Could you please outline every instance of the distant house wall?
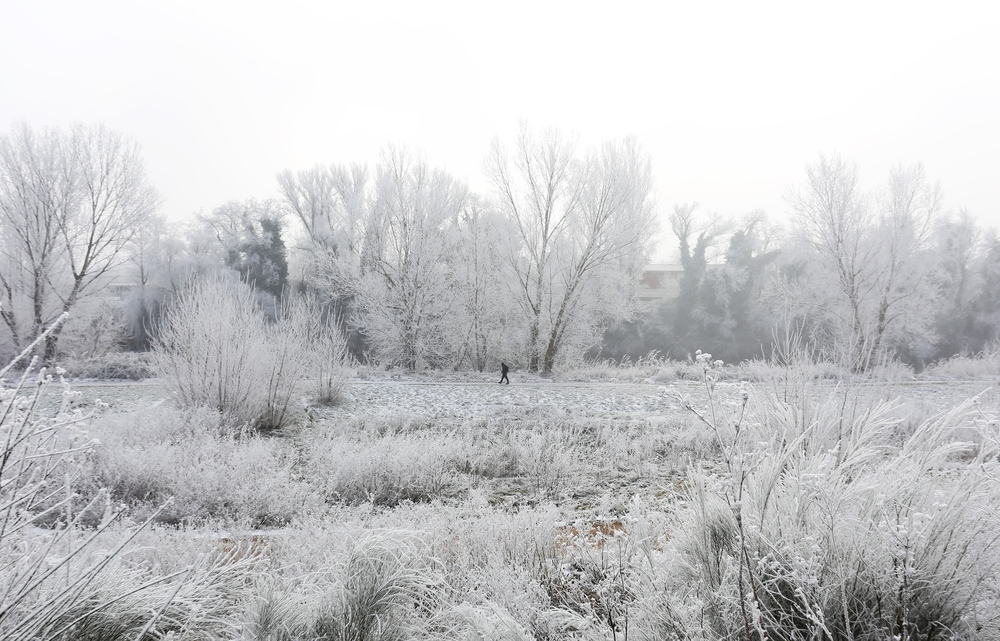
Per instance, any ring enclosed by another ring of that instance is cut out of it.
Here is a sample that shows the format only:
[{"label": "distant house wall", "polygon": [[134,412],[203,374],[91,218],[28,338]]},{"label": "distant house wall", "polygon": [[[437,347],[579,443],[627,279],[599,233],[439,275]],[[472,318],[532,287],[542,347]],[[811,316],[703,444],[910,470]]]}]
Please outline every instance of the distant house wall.
[{"label": "distant house wall", "polygon": [[684,270],[680,264],[651,264],[643,268],[637,293],[639,300],[643,302],[657,302],[676,299],[680,293],[680,283]]}]

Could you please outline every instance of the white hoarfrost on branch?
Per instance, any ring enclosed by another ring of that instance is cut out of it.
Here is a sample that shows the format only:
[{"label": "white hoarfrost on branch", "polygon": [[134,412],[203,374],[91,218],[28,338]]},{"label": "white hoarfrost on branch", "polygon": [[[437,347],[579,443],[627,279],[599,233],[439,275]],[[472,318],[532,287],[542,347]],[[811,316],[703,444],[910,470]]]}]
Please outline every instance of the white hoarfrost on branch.
[{"label": "white hoarfrost on branch", "polygon": [[805,276],[792,294],[803,315],[812,323],[815,338],[834,356],[858,372],[868,370],[891,351],[905,344],[910,350],[933,344],[932,326],[935,297],[930,271],[929,247],[934,220],[941,208],[938,187],[927,184],[921,165],[893,168],[887,185],[872,195],[861,190],[856,167],[837,156],[821,156],[818,162],[807,167],[807,183],[788,198],[795,210],[795,230],[806,251]]},{"label": "white hoarfrost on branch", "polygon": [[[68,132],[57,129],[42,129],[39,133],[23,123],[14,126],[9,135],[0,136],[0,293],[5,303],[2,319],[16,348],[33,341],[58,315],[71,310],[85,297],[97,292],[109,283],[112,271],[128,259],[128,250],[135,232],[157,206],[157,195],[148,183],[137,143],[103,126],[74,125]],[[55,358],[62,325],[46,337],[42,356],[48,362]]]},{"label": "white hoarfrost on branch", "polygon": [[549,373],[572,344],[578,351],[598,343],[603,326],[629,317],[635,308],[636,273],[645,264],[657,223],[653,212],[651,162],[633,138],[610,142],[580,154],[574,141],[553,130],[538,134],[523,126],[512,150],[495,139],[486,163],[500,210],[515,231],[504,249],[507,262],[515,274],[516,298],[526,319],[527,359],[530,368]]}]

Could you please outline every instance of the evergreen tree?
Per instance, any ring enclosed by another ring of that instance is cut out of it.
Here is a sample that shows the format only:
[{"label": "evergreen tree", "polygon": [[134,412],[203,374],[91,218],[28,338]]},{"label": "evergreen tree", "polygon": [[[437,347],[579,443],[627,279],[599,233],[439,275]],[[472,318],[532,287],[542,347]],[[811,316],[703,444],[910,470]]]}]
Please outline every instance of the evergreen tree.
[{"label": "evergreen tree", "polygon": [[243,280],[251,284],[258,290],[280,297],[287,283],[288,273],[287,251],[282,236],[282,220],[278,204],[271,200],[260,201],[250,199],[242,202],[231,201],[213,211],[211,216],[201,218],[202,222],[215,238],[224,260],[225,266],[238,272]]}]

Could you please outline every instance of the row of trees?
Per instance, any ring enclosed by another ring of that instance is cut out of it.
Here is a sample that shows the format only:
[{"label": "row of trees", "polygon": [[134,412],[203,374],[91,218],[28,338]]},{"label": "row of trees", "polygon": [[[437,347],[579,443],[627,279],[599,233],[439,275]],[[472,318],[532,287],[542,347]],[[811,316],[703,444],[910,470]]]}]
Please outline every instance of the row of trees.
[{"label": "row of trees", "polygon": [[485,165],[495,190],[491,201],[470,193],[465,185],[402,150],[389,150],[378,165],[373,182],[363,168],[323,167],[278,176],[283,198],[307,232],[305,281],[349,309],[377,361],[411,368],[469,365],[481,370],[500,358],[522,363],[534,370],[549,373],[560,359],[577,357],[599,341],[604,327],[634,313],[637,275],[648,258],[656,223],[652,205],[651,161],[632,139],[610,142],[591,150],[580,150],[574,141],[552,130],[538,135],[523,127],[512,149],[494,141]]},{"label": "row of trees", "polygon": [[[128,340],[133,348],[147,348],[163,308],[196,277],[229,270],[255,286],[265,310],[297,291],[318,292],[350,333],[356,356],[407,368],[470,366],[481,370],[504,358],[547,373],[562,360],[577,357],[598,342],[608,324],[631,317],[637,308],[634,293],[640,268],[647,262],[656,225],[652,204],[651,161],[634,140],[613,141],[588,150],[556,131],[534,132],[524,126],[510,148],[496,140],[486,162],[495,191],[489,199],[470,193],[466,185],[406,150],[388,149],[372,173],[365,167],[322,166],[278,175],[279,198],[226,203],[178,232],[152,213],[157,201],[146,180],[135,144],[102,128],[35,131],[22,124],[0,140],[3,257],[4,317],[13,349],[20,349],[54,318],[115,277],[133,284],[126,315]],[[290,218],[302,231],[300,242],[288,250],[284,233]],[[86,150],[93,148],[103,172],[95,180]],[[57,334],[45,347],[46,361],[56,357]],[[290,262],[296,270],[290,287]]]},{"label": "row of trees", "polygon": [[822,157],[806,168],[806,181],[787,195],[792,214],[789,225],[784,229],[769,223],[762,212],[753,212],[738,222],[698,213],[696,204],[677,205],[669,218],[684,269],[679,297],[654,309],[634,322],[612,328],[605,337],[603,354],[618,358],[640,356],[653,349],[683,356],[696,344],[727,361],[769,355],[773,346],[804,342],[826,359],[863,372],[888,358],[900,358],[915,365],[961,353],[974,353],[987,349],[1000,330],[1000,243],[995,230],[983,231],[968,212],[945,213],[939,187],[927,179],[921,165],[894,167],[885,183],[870,191],[861,185],[856,166],[835,155]]},{"label": "row of trees", "polygon": [[[653,350],[679,357],[698,346],[730,361],[769,353],[773,344],[798,340],[857,371],[866,370],[889,355],[916,361],[983,349],[1000,327],[1000,240],[979,228],[969,213],[944,214],[940,191],[918,166],[894,168],[887,183],[873,190],[863,189],[855,166],[834,155],[807,166],[805,183],[788,195],[792,223],[783,229],[756,211],[737,221],[701,212],[696,204],[677,204],[668,219],[684,270],[677,299],[647,310],[637,303],[635,291],[656,230],[650,159],[631,138],[586,149],[554,129],[536,133],[524,126],[510,145],[494,140],[484,164],[492,189],[484,196],[407,150],[389,148],[375,167],[334,165],[278,174],[276,198],[226,203],[178,230],[153,214],[158,200],[146,178],[136,143],[103,127],[34,130],[22,123],[0,138],[0,307],[7,346],[18,351],[55,318],[114,280],[130,285],[123,335],[132,349],[147,349],[163,310],[193,279],[226,271],[255,286],[261,307],[275,318],[280,300],[308,292],[326,301],[323,315],[341,323],[356,357],[410,369],[453,367],[491,368],[503,359],[543,373],[582,355],[638,358]],[[49,361],[57,355],[58,332],[47,337],[42,356]]]}]

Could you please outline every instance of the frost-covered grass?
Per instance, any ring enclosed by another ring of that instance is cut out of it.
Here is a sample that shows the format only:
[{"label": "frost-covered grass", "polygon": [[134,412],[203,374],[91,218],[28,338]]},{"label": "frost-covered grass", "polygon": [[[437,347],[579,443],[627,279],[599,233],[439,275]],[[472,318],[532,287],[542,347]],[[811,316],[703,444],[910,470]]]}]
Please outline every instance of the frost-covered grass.
[{"label": "frost-covered grass", "polygon": [[[115,501],[128,505],[134,518],[142,518],[157,509],[156,522],[179,524],[221,520],[252,528],[284,525],[303,509],[310,497],[308,489],[293,471],[297,455],[290,443],[279,439],[265,439],[250,431],[240,432],[229,429],[217,414],[204,410],[179,410],[163,402],[152,404],[142,404],[129,411],[110,414],[89,428],[88,434],[100,443],[84,461],[86,479],[77,486],[83,496],[95,495],[102,487],[110,490]],[[158,507],[170,498],[172,502],[162,510]]]},{"label": "frost-covered grass", "polygon": [[689,421],[675,418],[674,422],[652,418],[569,418],[553,419],[513,415],[481,420],[467,419],[408,421],[394,415],[377,419],[350,419],[344,423],[314,430],[302,429],[296,438],[303,455],[302,473],[320,491],[324,502],[393,506],[403,501],[424,502],[462,499],[474,491],[486,492],[494,501],[518,503],[548,500],[584,501],[609,491],[628,493],[641,485],[647,488],[666,483],[683,471],[689,457],[701,458],[711,453],[712,445],[700,430],[692,431]]},{"label": "frost-covered grass", "polygon": [[568,381],[608,381],[631,382],[669,382],[681,380],[696,381],[700,379],[701,371],[693,362],[682,360],[671,360],[654,351],[635,361],[628,358],[618,361],[609,359],[570,364],[560,368],[556,374],[557,380]]},{"label": "frost-covered grass", "polygon": [[935,363],[922,372],[925,377],[930,378],[980,380],[994,380],[1000,382],[1000,343],[992,345],[981,353],[973,356],[958,356]]},{"label": "frost-covered grass", "polygon": [[129,380],[138,381],[155,376],[148,353],[124,352],[107,352],[102,354],[84,358],[70,358],[60,363],[65,371],[65,377],[72,379],[121,380]]},{"label": "frost-covered grass", "polygon": [[[215,624],[194,616],[181,634],[250,639],[433,638],[437,639],[718,638],[766,635],[784,638],[919,638],[948,629],[964,638],[996,638],[996,545],[989,545],[996,503],[996,392],[984,392],[975,405],[934,418],[982,390],[983,385],[838,381],[831,383],[787,369],[750,384],[743,436],[736,440],[702,422],[687,406],[705,415],[713,404],[724,419],[740,406],[744,389],[729,369],[712,386],[681,380],[661,385],[612,379],[593,383],[512,375],[513,385],[499,386],[492,375],[385,377],[356,380],[338,406],[308,406],[290,426],[266,436],[231,429],[211,411],[183,411],[166,402],[122,403],[85,428],[100,443],[80,459],[79,500],[99,496],[102,487],[136,524],[172,495],[174,501],[137,535],[123,568],[139,579],[237,563],[240,580],[219,579],[226,592]],[[730,502],[741,487],[742,535]],[[865,608],[881,599],[882,614]],[[925,612],[943,622],[934,628]]]},{"label": "frost-covered grass", "polygon": [[[133,541],[158,513],[140,523],[125,523],[125,510],[113,503],[109,491],[102,489],[85,498],[73,491],[88,481],[88,474],[81,462],[99,447],[87,434],[87,427],[100,420],[101,407],[81,407],[74,391],[44,370],[34,371],[34,360],[19,377],[5,381],[16,361],[0,370],[0,605],[0,637],[12,641],[43,639],[140,639],[221,636],[238,631],[236,615],[246,597],[241,588],[251,576],[248,563],[220,564],[218,555],[189,561],[181,571],[167,572],[135,562]],[[24,357],[52,331],[51,327],[20,355]],[[57,381],[63,384],[61,395],[54,391]]]},{"label": "frost-covered grass", "polygon": [[717,436],[725,471],[701,464],[692,466],[687,504],[675,537],[682,571],[674,586],[679,602],[698,609],[699,631],[712,637],[872,639],[997,638],[1000,517],[994,508],[1000,500],[1000,430],[995,401],[987,411],[978,397],[921,421],[910,430],[900,430],[896,403],[873,400],[860,407],[847,396],[790,403],[773,394],[756,394],[748,387],[727,398],[717,387],[714,363],[703,358],[709,399],[703,404],[681,401]]},{"label": "frost-covered grass", "polygon": [[[883,384],[910,380],[914,378],[913,370],[904,364],[893,361],[878,364],[863,374],[852,373],[849,369],[825,360],[811,357],[804,353],[796,353],[787,365],[776,364],[776,360],[754,359],[737,364],[724,364],[717,373],[719,380],[736,381],[770,382],[776,377],[790,375],[811,380],[830,382],[877,382]],[[627,360],[619,362],[609,360],[565,366],[555,374],[555,380],[581,382],[618,382],[667,384],[681,382],[700,382],[703,372],[696,362],[688,360],[672,360],[652,353],[646,357],[635,361]]]}]

